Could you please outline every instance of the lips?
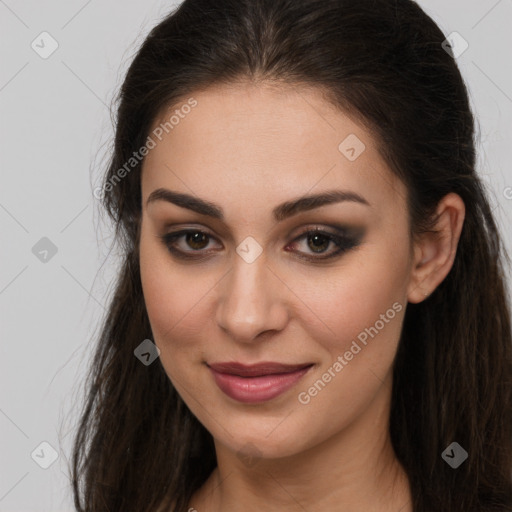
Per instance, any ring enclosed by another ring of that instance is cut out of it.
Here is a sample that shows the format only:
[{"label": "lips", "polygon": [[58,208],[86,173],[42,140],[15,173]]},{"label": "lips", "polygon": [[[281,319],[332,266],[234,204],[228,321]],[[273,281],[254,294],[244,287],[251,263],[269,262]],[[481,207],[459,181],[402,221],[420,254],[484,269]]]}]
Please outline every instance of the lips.
[{"label": "lips", "polygon": [[244,365],[240,363],[214,363],[207,365],[216,372],[245,377],[255,377],[276,374],[280,374],[291,373],[309,366],[313,363],[294,365],[283,364],[270,362],[265,362],[252,365]]},{"label": "lips", "polygon": [[245,365],[234,362],[223,362],[207,364],[218,387],[228,396],[237,401],[245,403],[255,403],[268,401],[280,395],[295,385],[310,369],[313,365],[312,363],[298,364],[286,364],[271,362],[264,362],[252,365]]}]

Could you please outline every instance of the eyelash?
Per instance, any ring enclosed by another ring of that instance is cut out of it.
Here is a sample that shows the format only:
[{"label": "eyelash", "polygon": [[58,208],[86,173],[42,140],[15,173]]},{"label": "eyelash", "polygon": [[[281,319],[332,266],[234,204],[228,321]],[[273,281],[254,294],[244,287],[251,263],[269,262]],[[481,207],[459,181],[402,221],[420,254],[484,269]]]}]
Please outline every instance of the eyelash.
[{"label": "eyelash", "polygon": [[[302,239],[317,235],[328,239],[330,243],[334,243],[338,248],[335,252],[331,253],[326,256],[304,256],[299,252],[298,257],[305,260],[313,262],[320,262],[338,257],[358,246],[360,242],[359,238],[333,233],[316,228],[306,230],[293,240],[292,244],[297,242]],[[208,242],[214,237],[205,232],[198,229],[189,229],[165,234],[159,237],[169,252],[174,256],[183,260],[201,260],[208,256],[201,250],[183,251],[175,248],[174,245],[177,240],[188,234],[195,234],[199,233],[208,237]],[[198,256],[192,256],[189,252],[200,253]],[[342,232],[345,232],[342,228],[337,228]]]}]

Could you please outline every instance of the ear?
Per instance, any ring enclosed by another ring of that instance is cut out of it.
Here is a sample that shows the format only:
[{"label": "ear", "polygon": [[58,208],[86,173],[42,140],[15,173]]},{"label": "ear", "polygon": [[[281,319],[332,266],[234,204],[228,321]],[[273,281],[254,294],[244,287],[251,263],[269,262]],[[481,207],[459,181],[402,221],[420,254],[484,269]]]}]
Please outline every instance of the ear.
[{"label": "ear", "polygon": [[454,193],[449,193],[440,201],[436,210],[437,221],[433,229],[438,233],[427,232],[419,235],[419,239],[414,244],[414,257],[407,294],[409,303],[419,303],[432,293],[439,284],[445,279],[452,267],[454,261],[465,216],[465,206],[460,196]]}]

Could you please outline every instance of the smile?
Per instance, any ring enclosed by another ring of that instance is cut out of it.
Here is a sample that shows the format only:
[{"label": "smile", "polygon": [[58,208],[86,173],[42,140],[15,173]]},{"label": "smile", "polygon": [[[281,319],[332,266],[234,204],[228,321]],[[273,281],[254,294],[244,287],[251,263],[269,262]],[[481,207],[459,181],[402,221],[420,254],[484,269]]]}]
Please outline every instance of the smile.
[{"label": "smile", "polygon": [[284,393],[296,384],[310,369],[313,365],[312,363],[293,365],[266,362],[248,366],[237,363],[214,363],[207,365],[211,372],[218,387],[229,397],[239,402],[248,403],[261,403],[272,399]]}]

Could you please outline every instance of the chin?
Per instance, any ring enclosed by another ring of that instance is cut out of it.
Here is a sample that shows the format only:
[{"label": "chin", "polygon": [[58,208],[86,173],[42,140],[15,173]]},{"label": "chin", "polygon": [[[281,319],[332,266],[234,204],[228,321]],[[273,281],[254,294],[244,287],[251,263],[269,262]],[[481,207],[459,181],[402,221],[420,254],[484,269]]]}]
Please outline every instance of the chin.
[{"label": "chin", "polygon": [[[304,427],[303,423],[297,423],[288,418],[284,415],[280,417],[275,417],[270,420],[266,417],[256,418],[240,418],[238,422],[233,418],[229,423],[229,427],[225,430],[217,424],[206,426],[214,438],[216,442],[224,446],[239,457],[274,459],[289,457],[297,454],[315,445],[316,437],[311,435],[311,431]],[[309,437],[304,437],[309,431]]]}]

